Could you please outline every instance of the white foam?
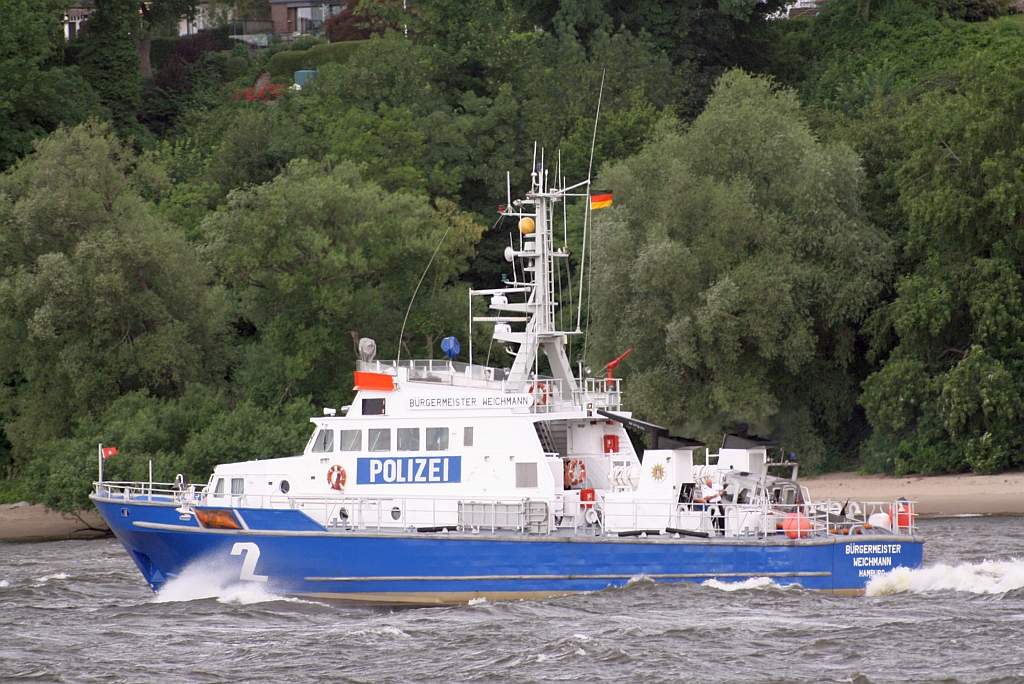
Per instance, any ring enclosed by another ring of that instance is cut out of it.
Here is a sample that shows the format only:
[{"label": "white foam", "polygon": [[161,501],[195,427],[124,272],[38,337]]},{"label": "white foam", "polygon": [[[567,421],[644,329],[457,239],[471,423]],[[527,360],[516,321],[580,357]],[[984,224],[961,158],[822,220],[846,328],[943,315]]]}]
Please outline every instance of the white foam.
[{"label": "white foam", "polygon": [[180,575],[167,581],[157,594],[153,597],[152,602],[157,603],[183,602],[208,599],[214,599],[222,603],[240,605],[249,605],[272,601],[297,601],[297,599],[286,599],[267,590],[265,583],[239,581],[234,571],[198,564],[187,567]]},{"label": "white foam", "polygon": [[486,597],[480,597],[476,598],[468,600],[468,605],[471,606],[483,604],[487,602]]},{"label": "white foam", "polygon": [[410,635],[399,629],[391,626],[385,626],[352,631],[348,632],[352,636],[364,636],[368,634],[372,634],[378,636],[409,637]]},{"label": "white foam", "polygon": [[589,641],[591,637],[588,636],[584,634],[576,633],[577,634],[573,634],[572,638],[575,639],[586,642],[587,641]]},{"label": "white foam", "polygon": [[941,564],[919,569],[897,568],[884,574],[876,576],[867,585],[866,592],[867,596],[883,596],[901,593],[922,593],[942,591],[951,591],[978,594],[1004,594],[1024,587],[1024,561],[1012,560],[1001,562],[986,561],[978,564],[964,564],[953,566]]},{"label": "white foam", "polygon": [[69,575],[66,573],[58,573],[53,575],[46,575],[38,578],[37,577],[35,581],[40,584],[44,584],[53,579],[60,580],[67,579]]},{"label": "white foam", "polygon": [[10,585],[9,581],[5,580],[0,580],[0,588],[4,588],[10,586]]},{"label": "white foam", "polygon": [[753,577],[746,580],[735,582],[726,582],[715,579],[710,579],[702,583],[702,586],[708,587],[730,592],[744,590],[757,590],[783,588],[768,577]]},{"label": "white foam", "polygon": [[587,654],[585,650],[581,648],[579,648],[575,651],[575,655],[582,656],[586,656]]},{"label": "white foam", "polygon": [[638,583],[654,583],[654,581],[645,574],[639,574],[631,577],[627,582],[627,586],[632,585]]}]

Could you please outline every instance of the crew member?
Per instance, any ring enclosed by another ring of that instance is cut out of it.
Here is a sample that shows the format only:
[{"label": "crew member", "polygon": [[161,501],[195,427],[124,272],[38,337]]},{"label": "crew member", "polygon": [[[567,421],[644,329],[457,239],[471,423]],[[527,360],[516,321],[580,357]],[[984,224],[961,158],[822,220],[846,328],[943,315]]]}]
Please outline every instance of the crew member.
[{"label": "crew member", "polygon": [[725,526],[724,513],[719,505],[722,501],[721,496],[725,491],[725,489],[715,489],[713,485],[713,481],[711,477],[707,477],[701,490],[701,498],[711,512],[712,521],[717,533],[720,532],[724,537],[724,528]]}]

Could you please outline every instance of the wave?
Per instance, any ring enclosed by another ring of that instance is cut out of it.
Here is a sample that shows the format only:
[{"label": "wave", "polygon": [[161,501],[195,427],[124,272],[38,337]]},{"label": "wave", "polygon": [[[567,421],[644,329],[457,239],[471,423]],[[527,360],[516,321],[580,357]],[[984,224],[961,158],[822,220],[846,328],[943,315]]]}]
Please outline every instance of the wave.
[{"label": "wave", "polygon": [[1013,560],[1000,562],[988,561],[975,564],[962,564],[954,566],[941,564],[919,569],[898,568],[873,578],[866,587],[867,596],[884,596],[903,593],[922,593],[948,591],[978,594],[1004,594],[1024,587],[1024,561]]},{"label": "wave", "polygon": [[196,564],[186,568],[181,574],[169,580],[152,599],[152,603],[168,603],[212,599],[222,603],[238,605],[249,605],[274,601],[300,601],[283,597],[268,590],[264,584],[255,582],[241,582],[235,577],[225,574],[225,570],[202,564]]},{"label": "wave", "polygon": [[0,588],[10,587],[10,584],[8,580],[0,580]]},{"label": "wave", "polygon": [[785,588],[766,577],[753,577],[746,580],[733,582],[710,579],[701,583],[701,586],[717,589],[729,592],[747,590],[782,589]]}]

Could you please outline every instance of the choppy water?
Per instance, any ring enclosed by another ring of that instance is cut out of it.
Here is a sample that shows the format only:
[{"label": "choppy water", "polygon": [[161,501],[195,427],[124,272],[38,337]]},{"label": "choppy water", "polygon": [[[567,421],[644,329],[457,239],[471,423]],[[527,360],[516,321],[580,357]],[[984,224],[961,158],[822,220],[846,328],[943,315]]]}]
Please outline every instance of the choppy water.
[{"label": "choppy water", "polygon": [[630,682],[1024,682],[1024,518],[960,518],[921,522],[927,538],[925,568],[914,572],[897,571],[874,582],[867,597],[836,597],[777,587],[769,581],[662,585],[639,579],[626,588],[548,600],[397,610],[359,608],[272,596],[253,585],[219,587],[199,577],[183,577],[155,597],[115,540],[0,545],[0,681],[67,682],[528,682],[541,681]]}]

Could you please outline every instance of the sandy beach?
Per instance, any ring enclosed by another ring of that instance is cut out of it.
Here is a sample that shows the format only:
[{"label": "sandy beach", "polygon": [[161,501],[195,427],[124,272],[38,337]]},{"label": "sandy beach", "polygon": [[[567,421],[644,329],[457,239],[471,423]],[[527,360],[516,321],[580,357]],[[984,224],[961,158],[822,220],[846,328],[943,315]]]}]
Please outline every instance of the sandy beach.
[{"label": "sandy beach", "polygon": [[[1024,473],[1012,472],[998,475],[952,475],[929,477],[912,476],[897,478],[881,475],[860,475],[853,473],[833,473],[812,478],[802,478],[801,483],[808,487],[813,499],[824,499],[864,501],[892,501],[902,496],[917,503],[917,515],[929,517],[976,514],[991,515],[1024,515]],[[100,537],[105,535],[106,526],[96,511],[86,511],[78,517],[46,510],[43,505],[22,504],[0,505],[0,541],[30,541]]]},{"label": "sandy beach", "polygon": [[108,535],[108,529],[101,517],[95,510],[82,512],[78,517],[47,510],[44,505],[23,503],[0,505],[0,541],[39,541],[69,539],[86,539],[102,537]]},{"label": "sandy beach", "polygon": [[881,475],[858,475],[854,473],[833,473],[812,478],[801,478],[801,483],[808,488],[813,499],[825,499],[865,501],[892,501],[900,497],[917,502],[916,509],[918,515],[933,517],[973,514],[997,515],[1001,514],[1024,515],[1024,472],[1010,472],[997,475],[949,475],[928,477],[912,476],[897,478]]}]

